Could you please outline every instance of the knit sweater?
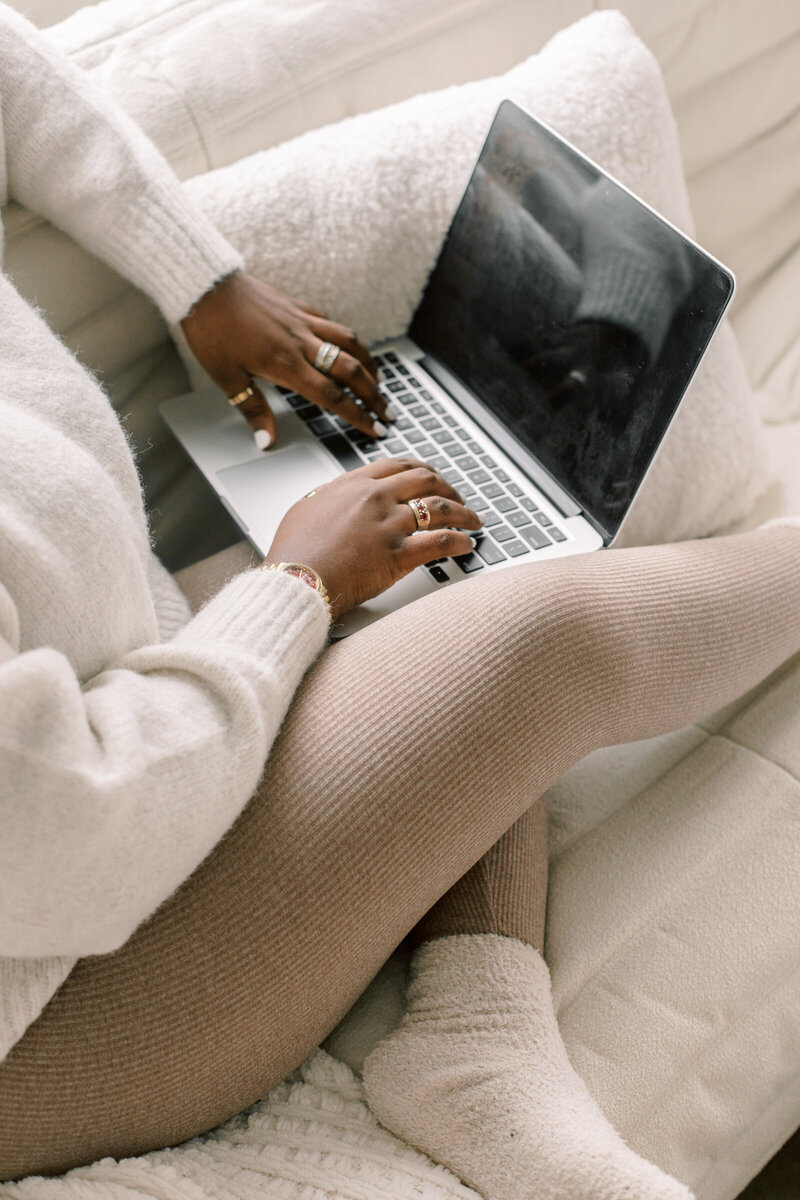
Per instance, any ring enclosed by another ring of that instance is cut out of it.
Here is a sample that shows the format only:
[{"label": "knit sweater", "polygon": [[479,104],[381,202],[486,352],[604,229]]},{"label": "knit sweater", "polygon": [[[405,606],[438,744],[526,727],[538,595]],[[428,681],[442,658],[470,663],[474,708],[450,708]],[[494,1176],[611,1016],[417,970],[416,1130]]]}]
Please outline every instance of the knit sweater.
[{"label": "knit sweater", "polygon": [[[0,886],[0,1059],[5,1056],[81,956],[112,952],[179,886],[229,828],[254,790],[274,737],[301,677],[324,644],[327,624],[324,604],[297,578],[256,570],[237,577],[192,620],[181,593],[151,551],[137,472],[126,438],[104,393],[16,291],[8,278],[0,274]],[[139,130],[19,16],[0,4],[0,200],[12,198],[45,215],[150,293],[169,321],[177,321],[214,282],[242,264],[238,255],[188,202],[168,166]]]}]

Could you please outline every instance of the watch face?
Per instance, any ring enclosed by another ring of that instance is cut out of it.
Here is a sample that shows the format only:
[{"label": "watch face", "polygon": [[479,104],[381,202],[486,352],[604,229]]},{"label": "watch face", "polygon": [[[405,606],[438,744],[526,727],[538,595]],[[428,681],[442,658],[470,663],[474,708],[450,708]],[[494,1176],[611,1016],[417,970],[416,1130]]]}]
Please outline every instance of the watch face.
[{"label": "watch face", "polygon": [[318,590],[318,578],[308,570],[299,566],[288,566],[287,572],[299,578],[315,590]]}]

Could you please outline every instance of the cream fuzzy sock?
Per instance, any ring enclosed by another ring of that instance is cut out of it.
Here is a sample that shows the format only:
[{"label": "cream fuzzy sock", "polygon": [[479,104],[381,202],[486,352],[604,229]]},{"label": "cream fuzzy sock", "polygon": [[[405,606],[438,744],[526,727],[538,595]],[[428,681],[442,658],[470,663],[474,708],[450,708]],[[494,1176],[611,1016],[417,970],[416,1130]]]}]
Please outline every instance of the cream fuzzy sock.
[{"label": "cream fuzzy sock", "polygon": [[691,1200],[689,1189],[631,1151],[613,1129],[568,1060],[553,1011],[548,969],[539,953],[521,941],[492,934],[447,936],[421,945],[414,956],[405,1016],[399,1028],[376,1047],[364,1064],[364,1085],[368,1102],[382,1125],[447,1167],[488,1200]]}]

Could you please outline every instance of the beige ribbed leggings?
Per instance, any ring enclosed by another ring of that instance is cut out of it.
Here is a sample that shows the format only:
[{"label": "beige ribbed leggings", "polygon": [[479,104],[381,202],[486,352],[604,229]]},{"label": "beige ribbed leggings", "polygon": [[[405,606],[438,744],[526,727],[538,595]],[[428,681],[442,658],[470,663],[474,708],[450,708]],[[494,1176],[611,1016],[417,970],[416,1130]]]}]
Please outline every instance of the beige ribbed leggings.
[{"label": "beige ribbed leggings", "polygon": [[[229,1118],[285,1077],[335,1026],[397,944],[569,766],[595,747],[656,734],[713,710],[748,689],[800,648],[800,529],[773,528],[735,537],[656,548],[600,553],[493,573],[419,602],[328,650],[303,683],[269,760],[262,784],[231,831],[177,893],[116,953],[82,960],[0,1067],[0,1180],[57,1171],[107,1155],[124,1156],[180,1142]],[[512,854],[495,861],[511,867],[522,859]]]}]

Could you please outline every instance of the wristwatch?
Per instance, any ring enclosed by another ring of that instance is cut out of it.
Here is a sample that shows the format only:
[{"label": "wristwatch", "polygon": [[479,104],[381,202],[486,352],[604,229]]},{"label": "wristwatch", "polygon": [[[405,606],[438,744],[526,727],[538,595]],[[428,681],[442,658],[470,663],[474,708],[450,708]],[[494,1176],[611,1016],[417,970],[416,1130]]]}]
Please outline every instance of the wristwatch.
[{"label": "wristwatch", "polygon": [[312,568],[305,564],[289,562],[269,563],[265,562],[261,565],[261,569],[282,572],[292,575],[300,579],[320,595],[328,610],[329,621],[332,621],[332,611],[330,598],[326,588],[319,574]]}]

